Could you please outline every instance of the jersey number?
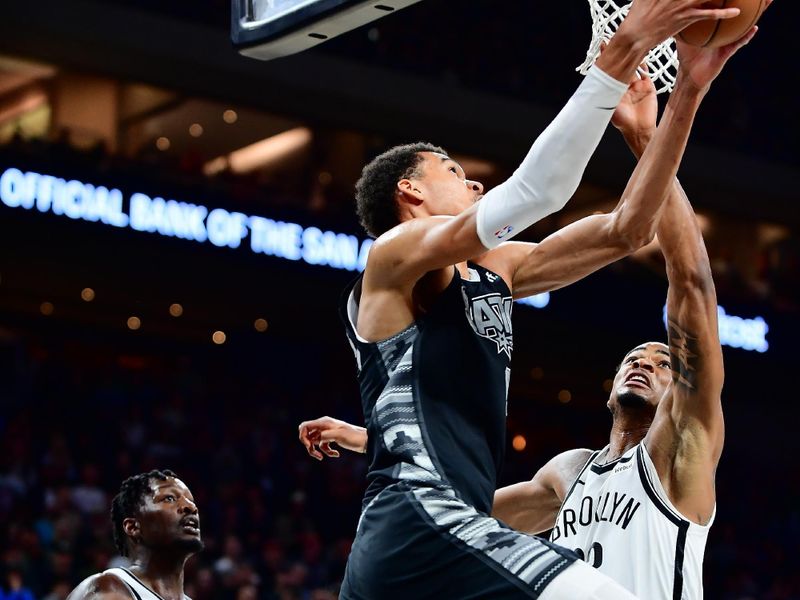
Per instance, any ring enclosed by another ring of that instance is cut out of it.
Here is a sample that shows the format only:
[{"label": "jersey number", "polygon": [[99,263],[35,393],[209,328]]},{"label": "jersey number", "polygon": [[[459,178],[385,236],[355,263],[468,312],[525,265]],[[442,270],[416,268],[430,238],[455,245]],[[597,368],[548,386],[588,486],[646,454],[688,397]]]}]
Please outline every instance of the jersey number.
[{"label": "jersey number", "polygon": [[586,555],[581,548],[577,548],[574,550],[580,559],[590,564],[593,568],[598,568],[602,565],[603,559],[603,550],[602,545],[598,542],[594,542]]}]

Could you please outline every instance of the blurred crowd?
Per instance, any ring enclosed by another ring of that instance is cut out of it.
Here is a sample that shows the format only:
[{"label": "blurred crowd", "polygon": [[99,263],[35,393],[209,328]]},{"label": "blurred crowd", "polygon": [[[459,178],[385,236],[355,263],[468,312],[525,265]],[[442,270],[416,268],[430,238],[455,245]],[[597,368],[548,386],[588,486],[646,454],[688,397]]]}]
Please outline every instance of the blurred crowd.
[{"label": "blurred crowd", "polygon": [[299,398],[252,375],[247,381],[234,369],[196,359],[113,355],[72,342],[47,346],[32,344],[4,346],[4,357],[14,360],[16,369],[2,387],[3,409],[0,418],[0,567],[3,591],[11,598],[62,599],[83,578],[112,566],[126,564],[113,547],[109,514],[110,502],[125,477],[154,468],[172,468],[189,486],[199,505],[205,549],[187,568],[186,593],[194,599],[335,599],[360,506],[365,464],[357,456],[322,467],[307,457],[296,438],[298,420],[312,410],[313,398]]},{"label": "blurred crowd", "polygon": [[[360,424],[350,357],[314,358],[314,352],[293,368],[277,357],[289,349],[282,339],[273,341],[274,349],[205,350],[161,342],[133,349],[115,336],[88,333],[76,327],[55,333],[0,328],[0,590],[0,598],[62,600],[81,579],[112,566],[126,564],[113,547],[109,514],[110,502],[125,477],[155,468],[172,468],[188,484],[199,506],[205,550],[188,563],[185,592],[195,600],[334,600],[358,519],[366,464],[363,456],[350,454],[320,463],[308,457],[296,437],[300,420],[328,413]],[[762,432],[770,416],[758,409],[752,416],[731,391],[726,401],[729,439],[718,478],[719,512],[709,540],[705,570],[708,600],[800,599],[800,576],[795,567],[800,524],[800,482],[778,462],[763,461],[761,457],[793,451],[776,449],[777,441],[760,439],[758,456],[741,434],[748,426]],[[599,386],[577,383],[572,394],[592,401],[568,405],[547,401],[564,377],[575,380],[573,364],[561,369],[544,361],[543,370],[524,386],[512,385],[509,432],[526,431],[529,441],[525,453],[509,450],[500,485],[527,479],[547,458],[569,447],[604,445],[608,420]],[[525,370],[515,380],[525,382]]]}]

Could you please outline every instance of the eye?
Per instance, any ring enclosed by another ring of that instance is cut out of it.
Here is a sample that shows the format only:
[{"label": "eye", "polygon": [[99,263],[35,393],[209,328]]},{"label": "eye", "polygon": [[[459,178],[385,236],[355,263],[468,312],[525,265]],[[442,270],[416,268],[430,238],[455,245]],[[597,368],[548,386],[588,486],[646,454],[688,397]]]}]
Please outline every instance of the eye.
[{"label": "eye", "polygon": [[659,366],[663,368],[670,369],[671,367],[671,363],[668,361],[662,361]]},{"label": "eye", "polygon": [[175,501],[175,496],[170,494],[168,496],[167,494],[164,498],[165,501],[171,501],[169,502]]},{"label": "eye", "polygon": [[458,171],[456,167],[455,166],[451,166],[448,170],[458,175]]},{"label": "eye", "polygon": [[625,364],[629,364],[635,360],[636,360],[637,357],[631,356],[632,357],[628,357],[625,361]]}]

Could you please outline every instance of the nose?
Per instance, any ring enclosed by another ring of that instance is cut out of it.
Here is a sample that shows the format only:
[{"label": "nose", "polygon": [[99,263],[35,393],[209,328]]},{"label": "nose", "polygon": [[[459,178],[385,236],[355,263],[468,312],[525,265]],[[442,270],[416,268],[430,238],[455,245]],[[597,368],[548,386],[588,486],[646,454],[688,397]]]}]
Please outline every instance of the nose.
[{"label": "nose", "polygon": [[639,368],[651,372],[655,372],[655,366],[650,360],[643,358],[639,358],[641,359],[636,359],[633,363],[634,368]]},{"label": "nose", "polygon": [[194,502],[188,499],[184,499],[181,506],[180,511],[187,514],[198,514],[198,509]]},{"label": "nose", "polygon": [[466,184],[468,188],[475,192],[479,194],[483,194],[484,190],[483,184],[477,181],[470,180],[466,180]]}]

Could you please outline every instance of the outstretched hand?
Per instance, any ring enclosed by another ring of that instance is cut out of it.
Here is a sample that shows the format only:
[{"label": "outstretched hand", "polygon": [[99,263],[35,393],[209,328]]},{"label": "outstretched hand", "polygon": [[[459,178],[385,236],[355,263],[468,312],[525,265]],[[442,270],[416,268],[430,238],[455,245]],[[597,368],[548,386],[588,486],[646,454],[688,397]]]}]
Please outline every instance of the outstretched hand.
[{"label": "outstretched hand", "polygon": [[658,113],[657,90],[649,76],[635,77],[630,83],[627,91],[620,102],[611,120],[612,124],[626,136],[637,136],[644,137],[652,134],[656,128]]},{"label": "outstretched hand", "polygon": [[710,3],[705,0],[636,0],[631,6],[629,13],[620,26],[618,33],[623,32],[623,35],[631,34],[645,45],[645,50],[652,48],[697,21],[707,19],[726,19],[735,17],[739,15],[739,8],[717,8],[709,7]]},{"label": "outstretched hand", "polygon": [[324,456],[336,459],[340,456],[339,452],[330,445],[334,443],[343,448],[354,452],[365,453],[368,437],[365,429],[340,420],[325,416],[314,420],[305,421],[299,425],[299,439],[306,449],[309,455],[319,460],[323,460]]},{"label": "outstretched hand", "polygon": [[[758,27],[754,26],[747,33],[737,40],[727,45],[716,48],[705,48],[689,45],[676,38],[676,41],[680,63],[680,75],[689,84],[704,92],[708,89],[713,81],[719,74],[729,59],[741,48],[749,43],[757,33]],[[771,5],[773,0],[766,0],[765,10]]]}]

